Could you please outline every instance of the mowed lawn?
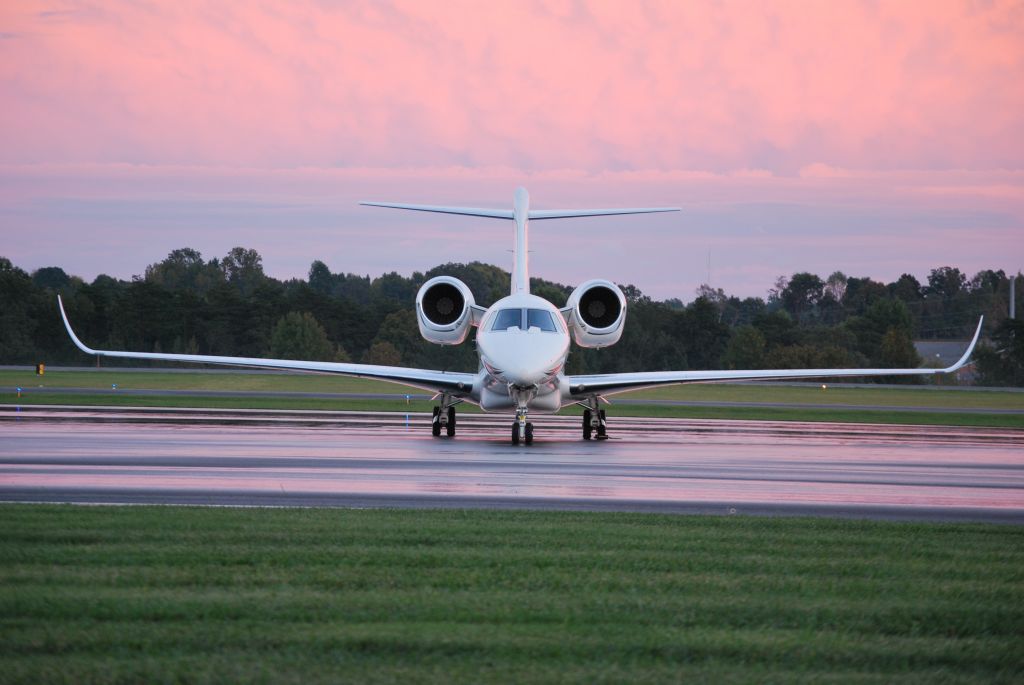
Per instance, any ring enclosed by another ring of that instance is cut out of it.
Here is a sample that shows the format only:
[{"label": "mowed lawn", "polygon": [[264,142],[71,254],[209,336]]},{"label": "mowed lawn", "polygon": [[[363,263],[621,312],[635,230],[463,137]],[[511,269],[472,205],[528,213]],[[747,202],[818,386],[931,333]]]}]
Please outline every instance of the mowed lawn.
[{"label": "mowed lawn", "polygon": [[599,682],[1009,682],[1024,681],[1024,527],[837,520],[534,512],[126,507],[0,505],[0,681],[5,682]]},{"label": "mowed lawn", "polygon": [[[426,391],[386,382],[317,374],[254,373],[137,371],[79,371],[49,370],[42,378],[27,370],[0,370],[0,404],[47,405],[51,404],[252,409],[391,411],[429,414],[432,402],[394,398],[395,394],[423,395]],[[948,425],[1024,428],[1024,392],[941,389],[925,387],[852,387],[840,385],[728,384],[690,384],[613,396],[608,415],[678,418]],[[248,393],[240,398],[193,395],[158,396],[134,393],[149,390],[206,391],[240,391]],[[379,398],[321,398],[301,396],[277,396],[273,393],[352,393],[392,395]],[[740,403],[744,406],[688,406],[658,404],[662,400],[704,403]],[[60,388],[92,389],[96,392],[59,393]],[[988,409],[1016,412],[979,414],[978,410]],[[581,413],[578,407],[567,407],[562,413]],[[477,412],[474,406],[466,404],[459,411]],[[922,413],[921,407],[939,410]],[[24,388],[18,399],[15,388]],[[764,406],[771,404],[812,406]],[[50,391],[38,393],[40,385]],[[915,409],[901,412],[900,406]]]},{"label": "mowed lawn", "polygon": [[[109,391],[114,383],[124,393],[139,389],[159,389],[214,391],[247,391],[255,394],[284,392],[337,393],[423,394],[427,391],[387,382],[323,374],[247,373],[213,372],[201,370],[182,372],[101,370],[97,371],[70,371],[51,369],[40,377],[27,367],[23,370],[0,370],[0,391],[8,394],[16,387],[23,387],[27,394],[40,386],[52,388],[89,388]],[[805,385],[727,383],[723,384],[688,384],[615,395],[616,399],[641,400],[645,399],[702,402],[729,402],[850,405],[855,406],[898,406],[952,408],[1024,409],[1024,392],[946,389],[930,387],[847,387],[841,384]]]}]

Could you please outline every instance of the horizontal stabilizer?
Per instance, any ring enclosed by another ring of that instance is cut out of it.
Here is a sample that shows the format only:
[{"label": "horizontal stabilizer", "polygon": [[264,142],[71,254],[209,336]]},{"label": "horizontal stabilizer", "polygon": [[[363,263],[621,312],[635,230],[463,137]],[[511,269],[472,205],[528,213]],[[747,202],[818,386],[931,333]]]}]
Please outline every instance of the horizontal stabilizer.
[{"label": "horizontal stabilizer", "polygon": [[661,207],[659,208],[623,208],[601,209],[563,210],[530,210],[529,215],[530,220],[557,219],[620,215],[671,212],[681,211],[678,207]]},{"label": "horizontal stabilizer", "polygon": [[[528,216],[529,220],[561,219],[621,215],[672,212],[680,211],[680,208],[670,207],[658,208],[620,208],[565,210],[530,210]],[[446,206],[425,205],[363,201],[359,205],[439,213],[503,219],[514,219],[513,210]]]},{"label": "horizontal stabilizer", "polygon": [[362,201],[359,205],[439,213],[473,216],[489,218],[513,219],[513,210],[481,208],[459,207],[393,203]]}]

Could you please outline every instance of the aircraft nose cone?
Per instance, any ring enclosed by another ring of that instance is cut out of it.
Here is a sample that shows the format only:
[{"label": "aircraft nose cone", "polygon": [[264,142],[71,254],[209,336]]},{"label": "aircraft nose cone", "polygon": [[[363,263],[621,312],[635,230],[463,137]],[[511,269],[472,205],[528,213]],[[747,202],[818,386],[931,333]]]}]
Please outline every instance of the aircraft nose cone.
[{"label": "aircraft nose cone", "polygon": [[525,365],[515,364],[506,366],[503,374],[506,380],[513,385],[521,387],[529,387],[540,383],[544,378],[544,371],[536,368],[531,368]]},{"label": "aircraft nose cone", "polygon": [[478,340],[478,348],[487,366],[498,374],[501,381],[520,387],[530,387],[543,383],[552,370],[560,367],[564,360],[568,344],[568,337],[552,333],[507,332],[490,335]]}]

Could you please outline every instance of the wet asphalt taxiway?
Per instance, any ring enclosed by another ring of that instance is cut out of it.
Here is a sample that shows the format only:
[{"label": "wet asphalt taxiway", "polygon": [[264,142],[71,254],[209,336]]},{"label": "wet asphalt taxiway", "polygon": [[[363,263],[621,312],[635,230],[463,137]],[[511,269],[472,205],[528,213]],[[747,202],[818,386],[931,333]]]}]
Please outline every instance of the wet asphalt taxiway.
[{"label": "wet asphalt taxiway", "polygon": [[4,406],[0,408],[0,501],[296,506],[486,507],[731,514],[799,514],[923,520],[1024,522],[1024,430],[1002,429],[749,421],[610,418],[610,440],[582,441],[577,416],[534,417],[537,439],[532,447],[510,445],[511,417],[461,414],[456,438],[431,438],[428,416],[383,413],[209,410],[44,408]]}]

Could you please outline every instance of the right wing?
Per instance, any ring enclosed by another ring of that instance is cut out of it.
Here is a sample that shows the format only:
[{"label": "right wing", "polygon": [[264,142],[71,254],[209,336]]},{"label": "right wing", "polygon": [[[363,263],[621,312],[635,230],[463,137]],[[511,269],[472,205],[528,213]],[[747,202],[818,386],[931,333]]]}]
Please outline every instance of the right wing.
[{"label": "right wing", "polygon": [[470,394],[476,378],[475,374],[361,364],[220,356],[95,350],[83,344],[73,331],[66,314],[59,294],[58,303],[65,327],[75,345],[86,354],[108,357],[195,363],[324,373],[370,378],[398,383],[428,390],[464,397]]},{"label": "right wing", "polygon": [[967,364],[980,336],[983,320],[982,316],[970,345],[959,360],[951,366],[943,369],[918,368],[914,369],[793,369],[771,370],[741,370],[644,372],[567,376],[571,396],[578,397],[608,395],[635,390],[673,384],[765,380],[802,379],[844,377],[933,375],[954,372]]}]

